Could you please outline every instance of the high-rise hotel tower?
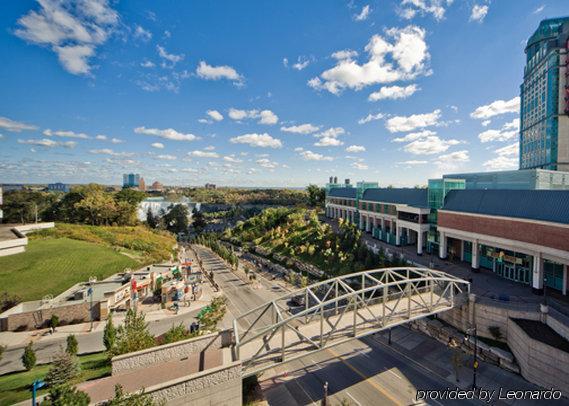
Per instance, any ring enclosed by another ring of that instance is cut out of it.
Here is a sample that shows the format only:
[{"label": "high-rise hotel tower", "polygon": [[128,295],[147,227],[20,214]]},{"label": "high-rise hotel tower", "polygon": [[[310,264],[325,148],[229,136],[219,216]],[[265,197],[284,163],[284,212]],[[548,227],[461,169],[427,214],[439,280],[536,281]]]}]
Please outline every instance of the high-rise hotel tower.
[{"label": "high-rise hotel tower", "polygon": [[520,169],[536,168],[565,171],[569,171],[569,72],[568,68],[569,60],[568,56],[569,46],[569,17],[543,20],[536,31],[529,39],[525,48],[526,58],[526,65],[524,71],[524,80],[521,86],[521,117],[520,152]]}]

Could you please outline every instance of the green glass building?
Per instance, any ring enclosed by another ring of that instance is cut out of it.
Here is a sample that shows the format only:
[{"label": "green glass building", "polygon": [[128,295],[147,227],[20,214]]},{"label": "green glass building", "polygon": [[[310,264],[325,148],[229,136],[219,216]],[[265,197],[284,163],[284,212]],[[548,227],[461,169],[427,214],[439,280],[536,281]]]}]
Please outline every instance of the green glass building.
[{"label": "green glass building", "polygon": [[521,86],[520,139],[520,169],[536,168],[565,171],[569,170],[569,107],[568,99],[569,95],[567,72],[569,41],[569,17],[542,20],[538,28],[529,39],[525,48],[526,58],[526,65],[524,69],[524,80]]}]

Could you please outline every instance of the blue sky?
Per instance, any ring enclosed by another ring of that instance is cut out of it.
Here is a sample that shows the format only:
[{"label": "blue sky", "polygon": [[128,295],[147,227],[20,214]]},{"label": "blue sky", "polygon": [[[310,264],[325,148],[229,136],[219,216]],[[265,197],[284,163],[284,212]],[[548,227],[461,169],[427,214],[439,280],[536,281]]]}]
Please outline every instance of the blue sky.
[{"label": "blue sky", "polygon": [[157,180],[165,184],[196,185],[212,182],[222,185],[259,186],[303,186],[309,183],[323,184],[330,175],[357,180],[379,181],[381,185],[411,186],[448,172],[517,169],[518,151],[519,86],[522,80],[525,42],[542,19],[569,14],[567,0],[474,0],[278,1],[88,1],[3,1],[0,16],[0,85],[0,183],[21,182],[120,183],[124,171],[140,173],[148,183]]}]

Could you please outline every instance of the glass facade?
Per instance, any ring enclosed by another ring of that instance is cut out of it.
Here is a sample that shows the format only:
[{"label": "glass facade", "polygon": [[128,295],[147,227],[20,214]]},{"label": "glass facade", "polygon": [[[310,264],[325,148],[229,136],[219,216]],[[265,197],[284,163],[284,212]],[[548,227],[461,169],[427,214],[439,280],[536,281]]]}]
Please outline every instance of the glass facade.
[{"label": "glass facade", "polygon": [[[569,18],[543,20],[539,27],[528,41],[526,48],[526,65],[524,71],[524,81],[520,88],[521,99],[520,114],[520,169],[537,168],[558,170],[559,115],[564,113],[559,105],[561,55],[567,54],[567,38],[569,31]],[[569,137],[569,133],[562,135]]]},{"label": "glass facade", "polygon": [[428,221],[431,225],[427,238],[426,251],[429,253],[437,252],[439,244],[439,236],[436,228],[437,220],[437,210],[441,208],[444,204],[444,200],[448,192],[454,189],[466,189],[466,183],[464,179],[446,178],[440,179],[428,179],[428,204],[431,209],[431,213],[428,216]]}]

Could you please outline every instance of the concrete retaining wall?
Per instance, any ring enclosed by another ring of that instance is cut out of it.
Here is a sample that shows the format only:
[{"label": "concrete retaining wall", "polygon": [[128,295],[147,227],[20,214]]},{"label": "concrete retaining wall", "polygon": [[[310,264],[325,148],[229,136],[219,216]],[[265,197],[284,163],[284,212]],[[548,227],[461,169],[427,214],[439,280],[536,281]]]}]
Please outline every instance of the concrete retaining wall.
[{"label": "concrete retaining wall", "polygon": [[517,360],[522,376],[529,381],[545,388],[553,388],[561,390],[564,396],[569,396],[569,353],[562,351],[531,338],[512,320],[508,320],[508,344]]},{"label": "concrete retaining wall", "polygon": [[167,402],[168,405],[180,405],[205,406],[228,405],[240,406],[242,403],[242,386],[241,361],[233,363],[194,374],[158,385],[146,388],[145,393],[150,394],[157,402]]},{"label": "concrete retaining wall", "polygon": [[112,375],[118,375],[130,372],[137,369],[141,369],[154,364],[167,362],[173,360],[178,360],[186,357],[191,354],[195,354],[208,349],[219,349],[227,345],[226,338],[227,332],[216,332],[210,334],[189,339],[169,344],[154,347],[144,350],[130,353],[118,356],[112,358]]}]

